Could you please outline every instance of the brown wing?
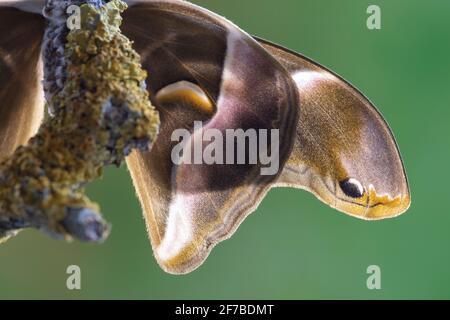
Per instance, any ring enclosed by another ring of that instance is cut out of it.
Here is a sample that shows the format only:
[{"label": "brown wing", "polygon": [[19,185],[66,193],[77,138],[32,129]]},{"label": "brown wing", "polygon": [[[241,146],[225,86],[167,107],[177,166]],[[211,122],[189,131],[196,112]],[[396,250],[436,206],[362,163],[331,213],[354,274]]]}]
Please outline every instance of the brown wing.
[{"label": "brown wing", "polygon": [[0,3],[0,161],[11,155],[18,146],[26,144],[29,139],[37,130],[41,122],[44,110],[43,93],[41,85],[42,69],[40,60],[41,44],[45,26],[45,22],[42,16],[21,11],[14,8],[4,7],[5,3]]},{"label": "brown wing", "polygon": [[[222,134],[228,129],[279,129],[279,168],[282,168],[291,151],[297,117],[297,92],[293,81],[285,69],[248,35],[226,20],[194,5],[179,1],[150,1],[129,8],[124,14],[123,33],[135,42],[135,47],[142,57],[143,65],[149,73],[148,84],[150,94],[161,114],[161,131],[150,153],[132,153],[127,162],[143,208],[155,255],[162,268],[171,273],[186,273],[198,267],[216,244],[232,235],[244,218],[256,208],[279,174],[261,175],[261,163],[244,165],[232,164],[174,164],[171,158],[171,151],[175,145],[170,138],[175,129],[185,128],[193,134],[188,138],[187,146],[211,128]],[[205,120],[203,128],[192,132],[194,120]],[[221,141],[221,146],[226,149],[226,141]]]},{"label": "brown wing", "polygon": [[305,57],[263,40],[258,41],[290,72],[297,86],[301,103],[301,108],[294,148],[278,183],[282,186],[290,186],[305,189],[314,193],[318,198],[334,208],[354,216],[365,219],[380,219],[396,216],[407,210],[410,204],[410,196],[408,183],[400,154],[395,140],[386,122],[370,101],[354,87],[334,73]]}]

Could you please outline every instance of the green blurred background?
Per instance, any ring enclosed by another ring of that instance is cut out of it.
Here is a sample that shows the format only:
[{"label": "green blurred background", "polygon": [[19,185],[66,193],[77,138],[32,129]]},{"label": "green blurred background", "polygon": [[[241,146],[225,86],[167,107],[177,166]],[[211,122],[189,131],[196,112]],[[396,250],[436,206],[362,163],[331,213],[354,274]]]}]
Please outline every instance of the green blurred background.
[{"label": "green blurred background", "polygon": [[[203,266],[187,276],[165,275],[153,258],[139,204],[126,169],[108,169],[103,179],[89,186],[89,195],[101,204],[106,217],[113,225],[112,234],[105,244],[97,246],[79,243],[69,244],[53,240],[35,231],[26,231],[0,247],[0,298],[117,299],[216,299],[221,298],[314,299],[450,298],[450,210],[447,205],[450,155],[449,123],[450,115],[450,1],[444,0],[347,0],[343,1],[321,0],[217,0],[195,2],[228,18],[250,33],[266,38],[302,53],[330,68],[354,84],[376,104],[392,127],[401,149],[410,181],[413,200],[411,209],[399,218],[377,222],[360,221],[330,209],[309,194],[300,190],[280,189],[271,191],[257,211],[244,222],[233,237],[215,248]],[[66,267],[72,264],[80,265],[82,272],[82,291],[66,290]],[[382,11],[382,30],[370,32],[366,27],[368,4],[378,4]],[[382,273],[382,289],[370,291],[366,286],[366,268],[371,264],[380,265]]]}]

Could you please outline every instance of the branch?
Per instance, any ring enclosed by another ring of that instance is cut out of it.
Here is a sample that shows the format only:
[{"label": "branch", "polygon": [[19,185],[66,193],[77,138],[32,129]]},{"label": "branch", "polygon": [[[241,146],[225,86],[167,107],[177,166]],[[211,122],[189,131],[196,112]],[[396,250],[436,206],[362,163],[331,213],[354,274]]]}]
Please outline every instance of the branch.
[{"label": "branch", "polygon": [[[139,55],[132,49],[131,43],[120,31],[120,15],[126,8],[126,4],[119,0],[114,0],[100,6],[85,4],[81,6],[82,29],[69,31],[60,25],[66,22],[61,17],[65,11],[61,9],[61,3],[67,4],[72,1],[61,1],[47,1],[45,12],[50,21],[47,33],[54,39],[64,40],[64,44],[50,39],[44,44],[45,74],[46,82],[45,91],[49,108],[53,115],[44,122],[36,136],[31,139],[27,146],[18,148],[14,154],[0,165],[0,241],[14,235],[23,228],[36,228],[56,238],[76,238],[84,241],[101,242],[108,236],[109,227],[100,215],[98,206],[90,201],[84,194],[84,185],[100,177],[103,166],[112,164],[119,165],[133,149],[147,150],[158,132],[159,116],[150,103],[145,85],[146,73],[141,67]],[[61,45],[65,49],[61,55]],[[90,3],[101,3],[91,0]]]}]

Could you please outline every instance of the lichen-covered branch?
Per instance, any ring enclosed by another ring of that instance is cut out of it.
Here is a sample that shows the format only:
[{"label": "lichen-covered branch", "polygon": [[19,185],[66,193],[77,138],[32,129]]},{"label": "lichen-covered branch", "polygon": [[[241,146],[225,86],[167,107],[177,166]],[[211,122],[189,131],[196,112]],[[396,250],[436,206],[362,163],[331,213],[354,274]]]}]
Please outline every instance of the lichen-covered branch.
[{"label": "lichen-covered branch", "polygon": [[[44,46],[46,97],[51,116],[44,122],[38,133],[25,147],[21,147],[8,159],[0,164],[0,242],[23,228],[31,227],[39,229],[55,237],[76,238],[87,241],[102,241],[108,233],[107,225],[100,216],[98,206],[84,195],[84,185],[100,177],[103,166],[111,164],[120,165],[126,156],[135,148],[145,150],[150,146],[157,133],[159,122],[158,114],[150,104],[145,84],[146,72],[140,67],[140,57],[132,48],[132,44],[120,31],[121,14],[126,8],[126,4],[119,0],[113,0],[107,3],[97,0],[81,6],[81,29],[69,31],[60,26],[51,30],[52,34]],[[60,6],[67,6],[68,1],[47,1],[46,14],[53,19],[49,25],[66,22],[57,15],[66,13]]]}]

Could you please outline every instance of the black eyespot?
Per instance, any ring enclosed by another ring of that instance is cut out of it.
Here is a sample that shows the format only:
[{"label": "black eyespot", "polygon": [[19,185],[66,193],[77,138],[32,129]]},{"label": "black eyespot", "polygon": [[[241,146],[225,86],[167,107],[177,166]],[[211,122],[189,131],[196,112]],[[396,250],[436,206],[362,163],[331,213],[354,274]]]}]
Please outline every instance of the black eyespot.
[{"label": "black eyespot", "polygon": [[364,188],[361,183],[357,180],[352,178],[348,178],[348,179],[343,180],[339,183],[340,187],[345,194],[350,197],[355,198],[361,198],[364,194]]}]

